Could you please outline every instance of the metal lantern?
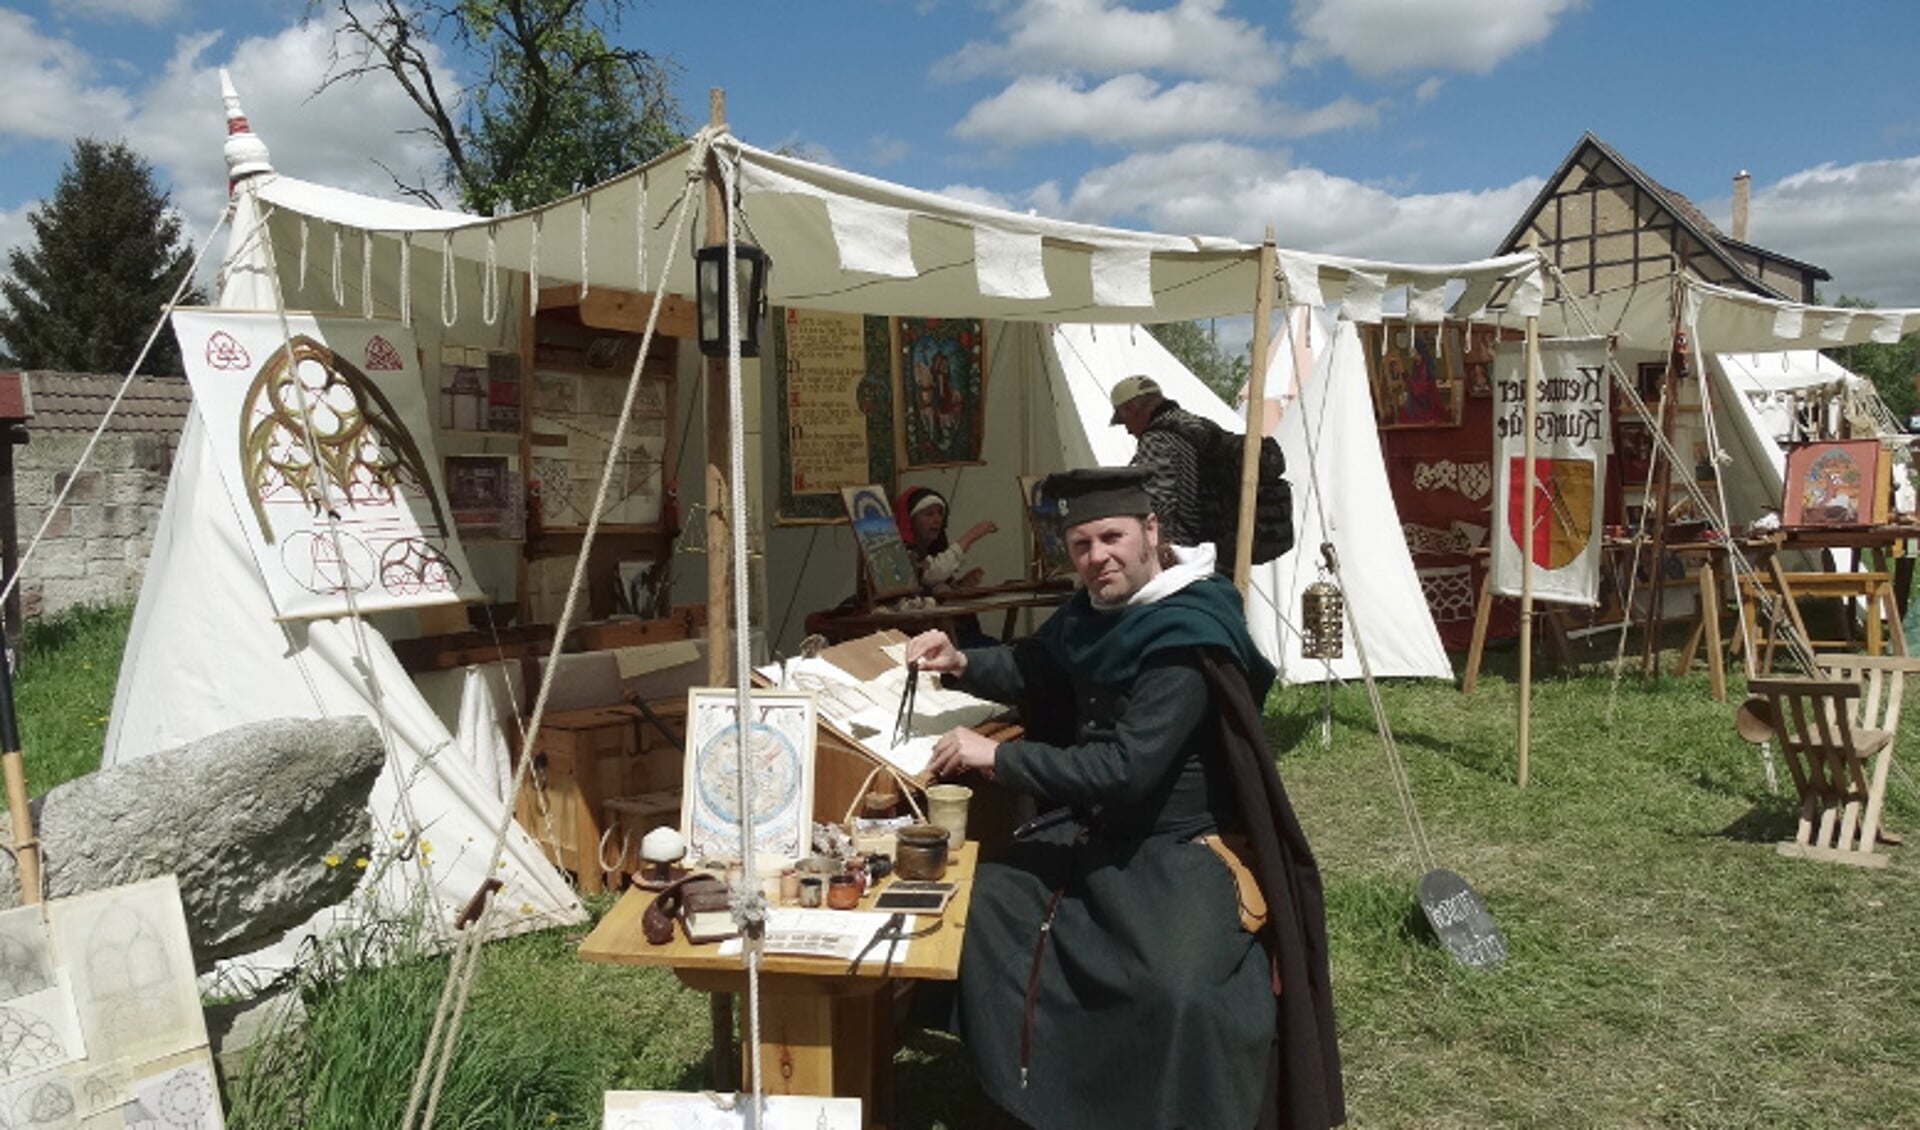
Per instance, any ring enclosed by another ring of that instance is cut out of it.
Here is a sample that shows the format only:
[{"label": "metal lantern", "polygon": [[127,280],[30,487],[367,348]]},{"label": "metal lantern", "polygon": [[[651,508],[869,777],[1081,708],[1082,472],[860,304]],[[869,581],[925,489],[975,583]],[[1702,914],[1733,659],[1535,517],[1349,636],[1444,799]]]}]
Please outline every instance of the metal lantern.
[{"label": "metal lantern", "polygon": [[1301,619],[1303,636],[1302,656],[1311,659],[1340,659],[1343,654],[1344,626],[1344,599],[1341,592],[1333,583],[1323,579],[1310,584],[1303,590],[1301,600]]},{"label": "metal lantern", "polygon": [[[726,290],[727,248],[724,244],[701,247],[695,251],[696,280],[696,302],[699,344],[702,353],[710,358],[728,356],[727,331],[735,295]],[[739,356],[758,357],[760,353],[759,328],[765,309],[770,258],[760,247],[744,243],[735,243],[735,267],[740,323]]]}]

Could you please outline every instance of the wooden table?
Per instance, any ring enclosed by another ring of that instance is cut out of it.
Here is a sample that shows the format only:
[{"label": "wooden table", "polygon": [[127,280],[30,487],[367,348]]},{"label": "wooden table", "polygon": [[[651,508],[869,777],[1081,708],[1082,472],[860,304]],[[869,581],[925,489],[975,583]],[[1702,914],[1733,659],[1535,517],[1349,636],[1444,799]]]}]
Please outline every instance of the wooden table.
[{"label": "wooden table", "polygon": [[999,638],[1004,642],[1012,637],[1019,612],[1026,609],[1050,609],[1066,603],[1075,591],[1070,582],[1052,581],[1044,582],[1020,582],[991,589],[963,590],[941,595],[936,604],[922,608],[898,610],[887,608],[823,614],[818,619],[819,630],[833,643],[880,631],[896,630],[910,636],[917,632],[937,628],[954,635],[953,623],[965,617],[1004,613]]},{"label": "wooden table", "polygon": [[[892,1111],[893,1009],[895,980],[954,980],[958,975],[979,845],[969,840],[949,863],[944,878],[959,885],[942,918],[942,929],[904,946],[889,975],[883,977],[884,947],[877,947],[856,973],[850,974],[844,960],[764,954],[760,974],[760,1045],[766,1093],[860,1097],[867,1126],[885,1127]],[[588,961],[671,967],[681,983],[700,991],[739,995],[745,1032],[747,973],[738,954],[722,956],[717,944],[692,945],[680,932],[669,945],[649,946],[641,932],[639,920],[654,894],[634,888],[626,892],[583,942],[578,953]],[[869,909],[876,894],[892,884],[891,876],[870,890],[859,909]],[[751,1056],[742,1056],[751,1070]]]},{"label": "wooden table", "polygon": [[[1795,527],[1744,542],[1761,588],[1770,596],[1781,598],[1786,619],[1809,648],[1840,646],[1853,651],[1850,614],[1842,617],[1849,634],[1845,640],[1813,640],[1797,610],[1798,598],[1832,598],[1861,601],[1867,652],[1880,654],[1884,647],[1896,655],[1907,655],[1902,619],[1912,568],[1912,556],[1892,557],[1898,543],[1920,537],[1920,527],[1902,524],[1865,527]],[[1769,671],[1778,629],[1776,625],[1755,641],[1761,654],[1747,656],[1749,677]],[[1818,571],[1788,571],[1779,556],[1787,551],[1820,551],[1823,568]],[[1830,551],[1846,549],[1855,554],[1852,570],[1835,570]],[[1757,610],[1747,607],[1748,634],[1755,634]]]}]

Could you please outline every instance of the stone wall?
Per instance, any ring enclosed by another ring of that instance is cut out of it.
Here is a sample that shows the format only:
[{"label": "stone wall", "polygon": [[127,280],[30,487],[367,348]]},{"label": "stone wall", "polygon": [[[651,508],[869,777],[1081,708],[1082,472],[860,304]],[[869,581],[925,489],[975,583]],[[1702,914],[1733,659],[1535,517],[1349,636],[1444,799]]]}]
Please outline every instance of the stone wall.
[{"label": "stone wall", "polygon": [[150,435],[103,435],[82,470],[73,471],[89,437],[81,434],[32,432],[30,443],[14,448],[16,524],[20,550],[23,555],[58,493],[71,477],[73,486],[23,571],[20,587],[22,615],[29,620],[83,604],[131,603],[137,597],[158,522],[177,440]]}]

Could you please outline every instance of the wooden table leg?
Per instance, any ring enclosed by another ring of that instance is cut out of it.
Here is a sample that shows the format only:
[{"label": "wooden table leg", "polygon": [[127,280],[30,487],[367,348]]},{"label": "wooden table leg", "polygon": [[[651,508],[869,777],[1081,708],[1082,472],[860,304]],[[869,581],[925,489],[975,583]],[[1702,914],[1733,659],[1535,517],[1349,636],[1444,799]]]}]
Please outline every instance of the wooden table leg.
[{"label": "wooden table leg", "polygon": [[724,1093],[738,1090],[741,1078],[734,1041],[733,1018],[733,995],[729,993],[715,992],[709,994],[711,1049],[709,1064],[710,1079],[715,1090]]},{"label": "wooden table leg", "polygon": [[[787,974],[760,975],[759,1059],[764,1078],[761,1088],[766,1094],[835,1096],[861,1099],[865,1126],[885,1127],[893,1119],[891,982],[877,978],[816,977]],[[741,1089],[752,1087],[752,1026],[746,993],[714,993],[715,1000],[738,1000],[741,1041]],[[675,974],[691,988],[711,990],[739,983],[740,973],[680,969]],[[731,1044],[731,1017],[727,1018],[728,1040]]]},{"label": "wooden table leg", "polygon": [[1471,693],[1477,681],[1477,676],[1482,658],[1493,596],[1491,584],[1491,565],[1483,576],[1476,607],[1475,620],[1461,686],[1462,693]]}]

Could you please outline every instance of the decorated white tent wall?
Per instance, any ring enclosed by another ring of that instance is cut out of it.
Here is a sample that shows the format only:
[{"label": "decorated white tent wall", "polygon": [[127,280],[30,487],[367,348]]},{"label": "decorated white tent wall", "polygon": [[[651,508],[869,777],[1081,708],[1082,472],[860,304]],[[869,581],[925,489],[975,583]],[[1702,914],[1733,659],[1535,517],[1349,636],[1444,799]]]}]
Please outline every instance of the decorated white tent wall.
[{"label": "decorated white tent wall", "polygon": [[[429,926],[443,926],[491,878],[504,883],[490,927],[502,933],[585,920],[583,910],[569,887],[525,834],[512,827],[500,857],[492,849],[506,810],[494,779],[460,756],[449,730],[426,704],[375,624],[335,619],[280,621],[217,469],[204,423],[196,412],[185,427],[127,643],[103,755],[105,766],[132,760],[251,721],[275,718],[362,715],[379,725],[388,759],[370,801],[375,836],[369,878],[387,910],[406,910],[424,892],[437,912],[424,916]],[[243,179],[235,195],[229,254],[218,305],[236,309],[273,310],[282,304],[263,256],[258,203]],[[316,929],[338,917],[324,914]]]}]

